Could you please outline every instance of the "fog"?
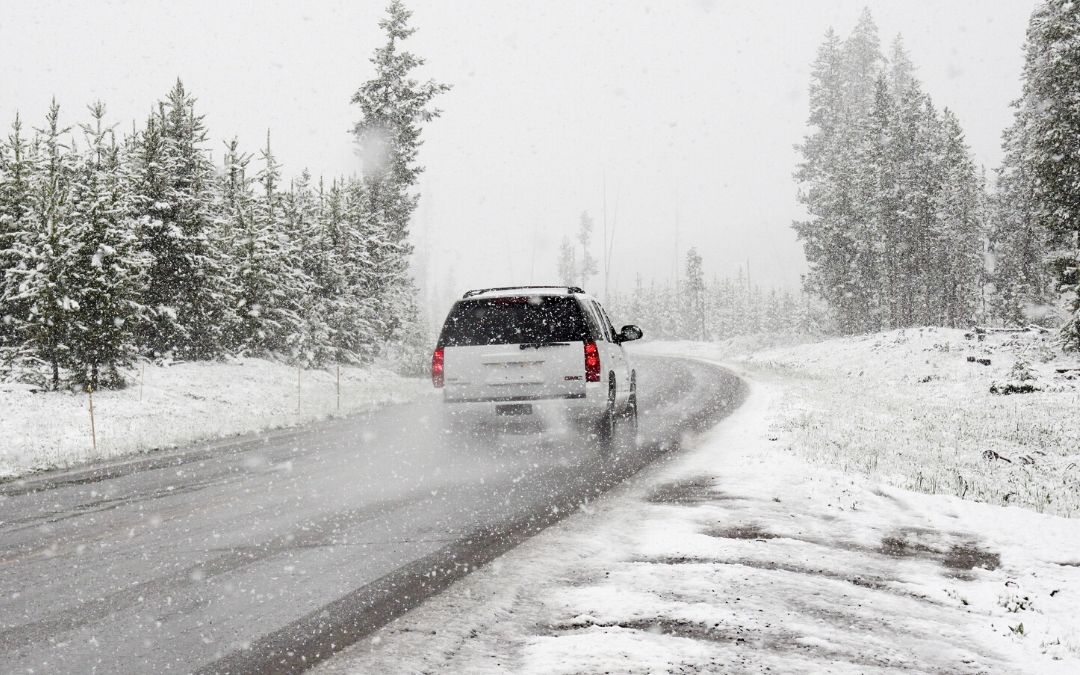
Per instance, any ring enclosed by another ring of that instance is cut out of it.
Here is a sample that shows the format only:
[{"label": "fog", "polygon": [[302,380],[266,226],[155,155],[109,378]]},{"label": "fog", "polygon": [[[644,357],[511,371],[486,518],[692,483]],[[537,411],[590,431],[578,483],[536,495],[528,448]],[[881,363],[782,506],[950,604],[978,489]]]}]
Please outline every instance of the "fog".
[{"label": "fog", "polygon": [[[628,289],[639,271],[645,281],[670,279],[690,245],[703,253],[706,275],[732,275],[748,264],[755,283],[796,288],[805,263],[789,222],[800,215],[791,175],[805,124],[810,63],[828,26],[846,36],[865,3],[857,1],[806,2],[453,2],[411,0],[415,33],[407,47],[428,60],[424,74],[455,87],[437,102],[444,115],[424,129],[422,201],[413,226],[420,282],[436,304],[468,287],[554,280],[557,243],[574,232],[582,210],[594,216],[600,242],[605,218],[614,241],[611,284]],[[367,59],[382,39],[377,24],[386,3],[378,2],[193,2],[23,3],[7,6],[0,28],[0,53],[5,64],[0,108],[6,125],[17,110],[35,126],[55,94],[69,124],[84,119],[85,104],[100,98],[123,129],[142,118],[179,75],[199,99],[217,159],[234,134],[250,152],[262,146],[267,129],[287,175],[306,167],[315,175],[355,174],[361,167],[348,129],[358,116],[348,97],[372,73]],[[957,113],[978,161],[992,169],[999,160],[999,135],[1010,119],[1009,101],[1018,95],[1024,30],[1033,2],[904,2],[871,3],[884,46],[901,33],[930,95]]]}]

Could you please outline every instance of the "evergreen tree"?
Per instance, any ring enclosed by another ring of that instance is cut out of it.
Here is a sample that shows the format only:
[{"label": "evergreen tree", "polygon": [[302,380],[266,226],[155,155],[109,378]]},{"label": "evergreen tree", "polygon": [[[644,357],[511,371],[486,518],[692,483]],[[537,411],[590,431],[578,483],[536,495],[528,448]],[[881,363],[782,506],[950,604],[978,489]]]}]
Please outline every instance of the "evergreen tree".
[{"label": "evergreen tree", "polygon": [[21,341],[17,327],[28,317],[29,305],[25,298],[19,298],[20,277],[15,271],[19,266],[20,260],[16,246],[25,233],[31,195],[31,177],[35,170],[35,159],[31,147],[23,136],[20,118],[17,114],[6,142],[0,140],[0,309],[0,369],[9,370]]},{"label": "evergreen tree", "polygon": [[243,341],[242,302],[241,262],[238,257],[241,247],[240,243],[249,231],[254,214],[254,202],[253,181],[249,167],[253,155],[239,151],[239,139],[235,137],[226,143],[222,170],[215,190],[213,211],[217,219],[215,227],[220,233],[219,244],[223,283],[229,289],[228,308],[230,321],[223,328],[223,347],[230,353],[237,353]]},{"label": "evergreen tree", "polygon": [[[306,294],[306,276],[301,268],[297,247],[286,232],[286,213],[282,203],[283,197],[279,189],[280,167],[273,155],[268,134],[266,147],[261,151],[262,168],[254,178],[258,186],[258,196],[250,200],[251,212],[245,215],[240,208],[248,199],[238,200],[236,221],[245,227],[237,233],[235,254],[238,272],[238,320],[239,352],[246,355],[261,356],[286,353],[302,330],[301,304]],[[241,184],[240,194],[245,195],[250,186]]]},{"label": "evergreen tree", "polygon": [[296,309],[299,322],[286,337],[289,351],[293,359],[310,367],[325,364],[330,358],[331,344],[327,315],[330,310],[325,304],[334,286],[331,276],[335,262],[328,235],[321,220],[319,196],[311,187],[311,177],[306,168],[292,183],[289,190],[283,197],[283,229],[279,230],[280,248],[288,252],[294,262],[287,266],[277,284],[279,298]]},{"label": "evergreen tree", "polygon": [[877,80],[884,64],[877,27],[868,8],[864,8],[850,36],[844,41],[840,51],[840,62],[844,86],[843,105],[842,112],[849,121],[859,119],[871,107]]},{"label": "evergreen tree", "polygon": [[643,297],[645,290],[643,286],[643,280],[640,272],[635,275],[635,285],[629,301],[626,305],[625,310],[619,315],[626,319],[627,323],[640,323],[640,319],[643,315],[644,311],[645,298]]},{"label": "evergreen tree", "polygon": [[368,291],[368,259],[363,230],[359,222],[363,200],[361,183],[344,184],[335,180],[328,191],[325,211],[323,216],[325,233],[332,250],[332,262],[329,266],[328,273],[321,283],[323,296],[322,307],[331,344],[331,358],[336,362],[367,362],[374,355],[376,330],[374,324],[375,303]]},{"label": "evergreen tree", "polygon": [[1070,302],[1071,317],[1063,328],[1062,338],[1065,348],[1080,351],[1080,244],[1077,239],[1080,233],[1080,98],[1077,94],[1080,77],[1080,4],[1064,0],[1047,0],[1036,7],[1028,27],[1025,57],[1022,111],[1031,111],[1023,137],[1030,144],[1022,158],[1033,180],[1032,206],[1034,215],[1045,234],[1049,250],[1047,254],[1055,280]]},{"label": "evergreen tree", "polygon": [[906,227],[903,200],[905,194],[901,164],[897,162],[898,142],[903,136],[896,129],[895,104],[885,77],[881,76],[877,80],[873,105],[865,126],[866,134],[861,145],[861,198],[865,200],[864,239],[864,264],[871,267],[868,271],[870,292],[866,297],[867,303],[863,310],[869,319],[866,328],[875,330],[902,325],[901,308],[907,290],[903,267],[904,255],[897,255],[906,248],[909,231]]},{"label": "evergreen tree", "polygon": [[855,115],[848,91],[846,73],[862,70],[855,61],[870,43],[869,37],[842,44],[831,29],[826,35],[813,66],[810,89],[810,132],[800,148],[803,158],[795,174],[800,186],[799,198],[808,212],[808,219],[794,224],[797,235],[803,242],[809,269],[805,279],[808,288],[838,308],[838,313],[845,318],[844,329],[850,332],[858,328],[853,302],[857,294],[851,273],[855,261],[855,244],[852,222],[854,160],[851,153],[855,145],[851,137],[849,120]]},{"label": "evergreen tree", "polygon": [[162,121],[158,110],[149,115],[143,129],[135,135],[128,158],[132,216],[136,218],[135,237],[139,253],[146,270],[146,278],[140,300],[147,314],[137,327],[136,343],[141,355],[152,356],[164,346],[166,335],[174,338],[180,333],[175,314],[170,305],[163,305],[165,277],[171,276],[171,268],[164,259],[173,249],[171,237],[165,223],[169,208],[166,198],[168,171],[166,164]]},{"label": "evergreen tree", "polygon": [[90,107],[92,122],[81,126],[88,145],[85,154],[78,159],[73,175],[64,231],[64,275],[70,298],[66,360],[76,382],[85,383],[94,389],[123,384],[118,368],[130,364],[135,354],[133,333],[140,308],[136,301],[140,276],[139,262],[135,255],[135,229],[129,215],[118,148],[110,130],[104,126],[105,106],[99,102]]},{"label": "evergreen tree", "polygon": [[926,322],[920,313],[922,288],[924,231],[927,226],[927,181],[933,177],[922,175],[928,150],[927,140],[937,137],[926,128],[928,99],[914,75],[914,70],[898,37],[893,47],[893,59],[888,78],[891,102],[890,124],[886,131],[889,139],[886,149],[890,163],[895,194],[891,199],[885,191],[878,198],[888,200],[886,247],[892,257],[888,265],[889,319],[884,325],[892,329]]},{"label": "evergreen tree", "polygon": [[575,250],[569,238],[564,236],[559,251],[557,276],[561,284],[568,286],[572,286],[577,285],[578,269]]},{"label": "evergreen tree", "polygon": [[[844,42],[839,53],[844,95],[841,100],[840,146],[837,150],[836,167],[841,173],[835,177],[835,191],[839,199],[836,217],[843,230],[837,267],[844,304],[848,307],[847,317],[852,331],[874,330],[878,327],[876,307],[878,294],[876,261],[870,196],[866,188],[867,178],[872,181],[862,162],[865,123],[872,109],[883,62],[877,28],[868,9],[864,9],[852,33]],[[760,324],[760,315],[755,320]]]},{"label": "evergreen tree", "polygon": [[18,286],[11,300],[27,303],[27,316],[18,319],[17,327],[25,357],[46,364],[50,372],[49,383],[54,390],[59,388],[61,366],[68,357],[67,339],[69,335],[70,312],[75,307],[65,269],[69,253],[65,231],[72,178],[75,172],[76,158],[64,138],[70,129],[59,126],[59,105],[53,100],[46,118],[46,127],[38,131],[38,160],[35,171],[28,178],[29,191],[22,226],[14,242],[15,267],[7,269],[7,275]]},{"label": "evergreen tree", "polygon": [[736,332],[736,312],[734,304],[735,298],[734,288],[732,282],[728,277],[715,282],[712,291],[714,308],[712,314],[714,318],[714,336],[719,339],[729,337]]},{"label": "evergreen tree", "polygon": [[983,241],[985,229],[982,217],[985,194],[958,120],[950,110],[945,109],[942,118],[943,186],[934,208],[938,230],[934,248],[936,258],[938,306],[935,324],[958,327],[970,324],[978,310],[977,301],[983,278]]},{"label": "evergreen tree", "polygon": [[683,284],[682,302],[684,325],[683,334],[693,339],[704,340],[709,336],[706,325],[706,291],[703,273],[702,258],[692,246],[687,253],[686,264],[686,275]]},{"label": "evergreen tree", "polygon": [[581,280],[580,285],[583,289],[587,289],[591,278],[598,273],[598,261],[590,253],[592,233],[594,225],[592,218],[586,210],[581,214],[577,236],[577,240],[581,247],[582,253],[578,274]]},{"label": "evergreen tree", "polygon": [[417,302],[417,290],[409,275],[409,220],[417,204],[418,153],[422,126],[440,114],[430,103],[447,86],[414,80],[413,70],[424,62],[399,46],[412,33],[405,8],[395,0],[381,24],[389,41],[374,53],[375,78],[363,84],[353,97],[362,114],[353,131],[366,161],[362,178],[314,188],[306,170],[283,191],[280,169],[267,144],[261,171],[253,177],[235,139],[226,145],[224,170],[217,174],[205,147],[207,131],[193,99],[179,80],[148,118],[144,127],[119,142],[104,122],[104,105],[91,106],[92,121],[83,127],[87,152],[77,153],[53,103],[44,128],[28,144],[17,117],[11,135],[0,143],[0,367],[8,378],[14,360],[35,370],[45,363],[51,371],[51,386],[60,387],[62,371],[94,387],[120,384],[119,369],[138,354],[203,360],[228,353],[286,356],[297,363],[369,362],[385,343],[414,370],[429,340]]},{"label": "evergreen tree", "polygon": [[[803,287],[823,299],[834,312],[839,329],[846,333],[920,324],[962,325],[974,319],[982,279],[983,191],[957,119],[950,113],[939,115],[932,101],[922,91],[900,37],[894,41],[887,64],[880,54],[877,30],[866,10],[851,35],[841,43],[830,30],[814,62],[810,90],[810,133],[800,148],[802,158],[795,175],[808,218],[793,225],[804,246],[809,268]],[[751,323],[762,323],[763,315],[745,317]],[[761,303],[752,300],[747,306],[760,309]],[[761,291],[747,287],[751,297]]]},{"label": "evergreen tree", "polygon": [[206,135],[203,118],[194,113],[195,102],[179,79],[143,132],[137,155],[135,208],[143,223],[139,239],[149,265],[142,303],[152,312],[142,332],[143,348],[151,355],[174,354],[182,358],[201,359],[211,358],[223,352],[230,318],[225,269],[217,255],[221,249],[216,219],[211,211],[214,170],[204,146]]},{"label": "evergreen tree", "polygon": [[1004,325],[1023,326],[1030,320],[1026,308],[1033,305],[1045,305],[1049,299],[1050,281],[1045,259],[1049,244],[1049,236],[1036,217],[1035,180],[1030,159],[1031,120],[1035,112],[1035,102],[1025,99],[1014,101],[1014,122],[1003,134],[1003,162],[996,172],[996,189],[991,201],[990,247],[992,260],[991,281],[993,288],[993,314]]},{"label": "evergreen tree", "polygon": [[375,77],[362,84],[351,99],[360,109],[360,118],[353,129],[364,163],[365,227],[373,236],[368,247],[369,262],[376,269],[369,290],[377,305],[376,312],[381,320],[381,338],[388,339],[395,335],[404,324],[413,288],[408,276],[408,260],[412,250],[409,240],[409,222],[418,202],[418,195],[411,193],[423,168],[417,162],[422,124],[437,118],[441,111],[429,105],[436,96],[450,88],[430,80],[421,84],[411,74],[425,61],[399,46],[416,30],[407,25],[411,14],[399,0],[392,0],[380,25],[387,35],[386,45],[376,49],[371,61],[375,68]]}]

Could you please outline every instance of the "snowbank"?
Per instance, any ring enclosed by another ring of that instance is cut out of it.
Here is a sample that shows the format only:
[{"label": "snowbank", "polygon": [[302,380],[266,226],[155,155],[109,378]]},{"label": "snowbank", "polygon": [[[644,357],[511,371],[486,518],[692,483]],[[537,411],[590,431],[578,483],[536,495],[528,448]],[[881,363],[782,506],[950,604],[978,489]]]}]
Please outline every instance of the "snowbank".
[{"label": "snowbank", "polygon": [[[794,444],[807,459],[885,481],[894,486],[935,494],[947,494],[998,505],[1018,505],[1041,512],[1070,516],[1080,514],[1080,386],[1080,366],[1075,357],[1063,355],[1054,347],[1054,336],[1035,332],[977,334],[961,330],[927,328],[896,331],[753,352],[733,351],[726,344],[649,345],[646,350],[683,353],[732,363],[752,377],[784,386],[786,411],[778,423],[781,429],[793,431]],[[1008,389],[1035,389],[1031,393],[1003,395]]]},{"label": "snowbank", "polygon": [[336,415],[359,412],[381,405],[409,400],[431,390],[426,380],[405,379],[383,368],[341,368],[341,407],[337,403],[336,372],[300,370],[278,363],[256,359],[238,359],[225,362],[196,362],[144,368],[141,386],[139,372],[129,375],[130,386],[122,391],[98,391],[93,397],[97,443],[96,452],[92,444],[88,397],[85,393],[63,392],[37,393],[25,385],[0,383],[0,477],[12,477],[44,469],[70,466],[158,448],[173,447],[199,441],[288,426]]}]

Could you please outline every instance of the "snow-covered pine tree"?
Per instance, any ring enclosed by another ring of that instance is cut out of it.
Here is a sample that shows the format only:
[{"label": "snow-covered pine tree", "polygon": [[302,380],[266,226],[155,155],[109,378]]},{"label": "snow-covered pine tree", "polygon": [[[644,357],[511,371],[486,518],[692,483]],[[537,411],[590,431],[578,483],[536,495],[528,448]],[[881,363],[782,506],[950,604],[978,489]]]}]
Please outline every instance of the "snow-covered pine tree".
[{"label": "snow-covered pine tree", "polygon": [[[308,211],[313,219],[302,232],[301,241],[303,266],[311,284],[310,297],[305,306],[305,351],[310,354],[309,361],[312,365],[324,365],[328,363],[340,363],[347,360],[339,351],[337,335],[341,316],[349,311],[348,298],[345,294],[345,273],[339,248],[342,235],[342,194],[334,180],[328,190],[320,176],[313,206],[300,208],[290,205],[289,210]],[[310,181],[305,170],[304,182]]]},{"label": "snow-covered pine tree", "polygon": [[840,61],[842,76],[844,84],[844,94],[841,100],[843,113],[850,120],[860,119],[872,105],[877,80],[884,62],[877,27],[867,6],[862,11],[852,32],[841,46]]},{"label": "snow-covered pine tree", "polygon": [[793,327],[797,333],[805,335],[815,335],[823,332],[823,323],[820,308],[816,306],[813,298],[809,293],[803,292],[800,299],[798,306],[792,316],[794,323]]},{"label": "snow-covered pine tree", "polygon": [[771,288],[767,294],[763,308],[762,327],[763,332],[771,334],[777,334],[784,332],[786,324],[782,302],[782,297],[775,288]]},{"label": "snow-covered pine tree", "polygon": [[[843,90],[840,135],[836,163],[839,173],[836,177],[835,195],[839,198],[836,209],[843,232],[839,258],[836,263],[847,316],[852,331],[874,330],[878,327],[876,306],[879,293],[877,267],[875,222],[869,197],[868,183],[875,183],[861,150],[865,142],[864,125],[873,107],[884,59],[881,52],[878,30],[868,8],[864,8],[852,32],[844,41],[840,50],[840,62]],[[754,320],[760,330],[761,317],[759,312]],[[760,304],[754,303],[753,308],[760,311]],[[754,288],[755,293],[760,294],[760,289]]]},{"label": "snow-covered pine tree", "polygon": [[350,273],[347,281],[353,306],[365,316],[366,334],[354,336],[352,343],[356,349],[355,353],[365,362],[373,358],[396,331],[402,316],[398,311],[402,307],[396,307],[391,313],[389,306],[403,286],[392,287],[393,273],[406,265],[406,260],[397,258],[400,249],[392,240],[388,224],[383,218],[382,212],[374,208],[368,181],[353,180],[348,183],[346,205],[346,221],[349,225],[345,244],[349,251],[348,266]]},{"label": "snow-covered pine tree", "polygon": [[420,377],[429,373],[430,361],[430,345],[433,338],[426,323],[423,319],[417,299],[418,291],[411,279],[409,283],[414,286],[407,298],[408,304],[404,307],[403,320],[403,327],[400,338],[391,344],[391,354],[396,371],[405,376]]},{"label": "snow-covered pine tree", "polygon": [[213,211],[217,220],[215,227],[219,232],[220,259],[222,263],[222,275],[225,285],[229,290],[229,316],[231,320],[224,326],[223,347],[227,352],[236,353],[240,350],[242,341],[242,324],[238,313],[241,308],[240,290],[242,286],[240,279],[239,242],[248,230],[250,220],[254,218],[254,202],[253,181],[249,167],[253,155],[241,151],[237,137],[225,143],[222,169],[218,177]]},{"label": "snow-covered pine tree", "polygon": [[682,280],[676,278],[671,286],[662,286],[656,300],[656,321],[661,325],[668,336],[672,338],[683,339],[687,337],[683,331],[685,327],[682,320],[682,305],[680,300],[683,284]]},{"label": "snow-covered pine tree", "polygon": [[16,248],[17,241],[24,236],[31,197],[31,187],[30,180],[35,170],[35,157],[29,144],[23,135],[21,119],[17,114],[7,139],[0,139],[0,378],[10,372],[18,349],[21,343],[17,326],[28,317],[29,303],[23,298],[19,298],[20,276],[14,272],[20,261]]},{"label": "snow-covered pine tree", "polygon": [[687,252],[686,263],[686,275],[683,283],[680,301],[682,309],[681,321],[682,335],[687,338],[702,341],[708,338],[706,307],[706,291],[703,270],[702,258],[695,248],[691,247]]},{"label": "snow-covered pine tree", "polygon": [[372,281],[376,284],[369,288],[377,304],[376,311],[382,321],[380,339],[391,339],[404,323],[410,294],[414,292],[408,276],[408,259],[411,254],[409,239],[409,222],[420,198],[412,192],[423,169],[417,162],[422,125],[438,116],[440,111],[429,106],[433,99],[450,88],[431,80],[422,83],[413,78],[413,71],[424,63],[423,59],[400,47],[400,43],[416,31],[407,24],[411,14],[399,0],[392,0],[380,25],[387,35],[387,43],[376,49],[371,61],[375,68],[375,76],[361,85],[351,99],[360,109],[360,118],[353,130],[364,161],[364,195],[366,199],[367,225],[379,237],[369,249],[370,263],[377,270]]},{"label": "snow-covered pine tree", "polygon": [[798,198],[808,212],[808,219],[792,223],[798,238],[802,242],[809,269],[804,281],[807,289],[831,301],[836,300],[832,291],[835,285],[830,262],[837,233],[832,217],[831,176],[833,172],[832,162],[839,134],[842,90],[840,74],[840,39],[830,27],[813,63],[809,91],[810,113],[808,119],[810,131],[798,148],[803,158],[797,166],[794,176],[799,187]]},{"label": "snow-covered pine tree", "polygon": [[568,286],[577,285],[578,267],[576,257],[576,252],[569,238],[570,237],[564,236],[560,245],[557,263],[557,275],[560,283]]},{"label": "snow-covered pine tree", "polygon": [[179,346],[178,355],[193,359],[209,359],[220,355],[224,350],[226,330],[231,318],[229,314],[229,294],[226,279],[226,270],[219,256],[222,250],[217,220],[212,212],[215,170],[205,145],[207,134],[202,115],[195,114],[195,101],[179,79],[166,98],[163,119],[164,150],[172,175],[166,197],[170,206],[169,223],[180,232],[182,262],[177,269],[180,273],[172,278],[178,320],[183,329],[184,340]]},{"label": "snow-covered pine tree", "polygon": [[363,186],[358,180],[351,183],[341,180],[334,180],[327,194],[326,207],[323,213],[323,225],[332,247],[334,261],[329,276],[323,283],[325,318],[331,340],[331,358],[338,363],[365,363],[374,355],[376,331],[373,324],[375,303],[369,291],[369,267],[362,214]]},{"label": "snow-covered pine tree", "polygon": [[857,152],[861,141],[859,124],[872,102],[880,54],[878,50],[877,31],[868,13],[864,12],[854,32],[843,44],[830,29],[813,65],[810,89],[810,132],[800,147],[803,159],[794,175],[800,186],[799,197],[808,212],[808,219],[794,224],[797,235],[803,242],[809,268],[805,281],[808,289],[818,294],[836,308],[845,332],[861,330],[865,323],[865,296],[870,291],[859,273],[860,243],[857,231],[857,211],[855,178],[858,168]]},{"label": "snow-covered pine tree", "polygon": [[980,248],[982,193],[958,120],[943,118],[921,88],[900,36],[894,41],[887,66],[879,51],[877,32],[869,13],[865,10],[852,34],[842,44],[830,31],[814,63],[810,92],[810,132],[800,149],[804,157],[795,175],[809,218],[794,225],[810,264],[803,286],[823,299],[833,311],[842,333],[921,324],[961,324],[973,318],[972,292],[980,286],[981,272],[975,262]]},{"label": "snow-covered pine tree", "polygon": [[649,326],[648,330],[653,338],[662,338],[666,335],[665,331],[666,327],[661,318],[662,304],[664,297],[661,289],[656,283],[652,278],[648,287],[643,290],[642,297],[642,310],[640,318],[641,326]]},{"label": "snow-covered pine tree", "polygon": [[147,282],[143,294],[143,303],[150,311],[150,319],[144,323],[140,338],[144,351],[151,355],[173,354],[181,358],[198,359],[212,358],[222,353],[226,343],[230,304],[225,267],[219,256],[223,248],[212,208],[213,200],[214,170],[205,147],[206,132],[202,116],[195,113],[195,100],[178,80],[152,116],[141,136],[135,162],[135,214],[142,219],[139,236],[140,245],[148,260]]},{"label": "snow-covered pine tree", "polygon": [[642,274],[639,271],[635,276],[635,286],[628,303],[625,312],[626,317],[633,322],[639,321],[643,313],[644,299],[642,296],[645,290],[643,284]]},{"label": "snow-covered pine tree", "polygon": [[925,222],[918,217],[926,212],[921,207],[921,175],[920,162],[926,148],[922,143],[926,97],[914,73],[914,68],[903,46],[902,38],[898,36],[893,44],[887,78],[891,103],[889,115],[890,123],[885,131],[888,141],[883,149],[886,155],[884,165],[892,172],[885,183],[894,185],[892,195],[885,189],[877,197],[879,205],[889,211],[882,214],[882,238],[884,247],[889,253],[884,284],[888,290],[886,327],[893,328],[909,326],[919,323],[918,309],[923,269],[920,265],[920,243]]},{"label": "snow-covered pine tree", "polygon": [[587,211],[583,211],[579,220],[577,239],[582,251],[578,272],[581,288],[588,290],[590,279],[598,273],[598,260],[590,253],[592,235],[594,224],[592,217]]},{"label": "snow-covered pine tree", "polygon": [[940,194],[944,187],[943,142],[940,116],[928,95],[924,100],[918,128],[916,129],[913,179],[910,190],[911,202],[909,207],[915,219],[907,256],[910,263],[908,274],[913,283],[913,325],[935,325],[938,320],[935,310],[939,304],[937,297],[943,284],[940,247],[943,227],[938,218]]},{"label": "snow-covered pine tree", "polygon": [[143,128],[135,134],[127,157],[133,215],[136,219],[136,241],[139,253],[146,268],[146,280],[140,300],[146,311],[146,315],[136,328],[136,338],[140,354],[152,356],[164,347],[167,338],[174,342],[181,332],[171,305],[162,305],[161,301],[165,299],[165,282],[173,273],[165,259],[174,248],[170,231],[165,224],[169,209],[166,197],[169,174],[165,156],[162,119],[159,110],[150,113]]},{"label": "snow-covered pine tree", "polygon": [[[244,214],[241,207],[247,200],[238,200],[235,221],[244,227],[235,234],[236,247],[234,253],[238,277],[238,300],[237,307],[239,354],[258,356],[286,353],[302,327],[301,304],[308,292],[307,279],[302,269],[297,246],[286,232],[285,217],[280,188],[280,166],[273,155],[268,132],[266,146],[261,152],[262,168],[254,178],[259,193],[251,200],[251,213]],[[250,188],[250,183],[241,187],[241,195]]]},{"label": "snow-covered pine tree", "polygon": [[996,171],[996,186],[990,202],[990,246],[992,297],[992,315],[1005,326],[1021,326],[1032,320],[1028,307],[1046,305],[1049,299],[1050,281],[1045,259],[1050,237],[1037,218],[1031,140],[1031,123],[1037,107],[1035,102],[1025,97],[1013,102],[1014,122],[1002,135],[1003,161]]},{"label": "snow-covered pine tree", "polygon": [[937,305],[933,322],[938,325],[961,327],[970,325],[975,319],[982,280],[983,264],[982,255],[985,230],[982,218],[985,194],[958,119],[947,107],[942,114],[941,135],[943,184],[934,207],[938,232],[935,239],[936,268],[939,272],[940,284],[935,290]]},{"label": "snow-covered pine tree", "polygon": [[715,282],[711,292],[714,297],[713,328],[713,335],[718,339],[723,339],[733,335],[735,328],[735,314],[733,285],[730,279],[726,277]]},{"label": "snow-covered pine tree", "polygon": [[749,296],[748,303],[749,309],[748,314],[750,322],[746,330],[747,334],[762,333],[765,329],[764,322],[766,309],[765,302],[765,296],[760,286],[755,284],[749,289]]},{"label": "snow-covered pine tree", "polygon": [[64,231],[64,273],[71,301],[65,360],[74,381],[94,388],[123,386],[119,368],[130,364],[136,353],[134,330],[141,311],[137,301],[141,271],[136,252],[135,229],[130,212],[117,144],[111,130],[104,125],[105,106],[98,102],[90,106],[91,123],[81,125],[86,142],[86,151],[78,158],[73,175]]},{"label": "snow-covered pine tree", "polygon": [[16,319],[23,355],[32,364],[46,364],[49,370],[48,382],[54,390],[59,388],[61,367],[68,355],[67,341],[73,303],[65,270],[67,238],[64,230],[67,220],[68,200],[77,159],[67,143],[68,128],[60,127],[59,106],[54,99],[47,114],[45,128],[37,130],[35,142],[37,158],[27,182],[29,186],[27,208],[13,245],[16,264],[6,274],[18,284],[13,300],[27,303],[27,315]]},{"label": "snow-covered pine tree", "polygon": [[335,271],[335,262],[328,234],[320,217],[319,195],[312,187],[310,173],[305,169],[291,183],[289,191],[282,196],[282,228],[279,232],[280,246],[287,248],[295,268],[286,270],[285,284],[278,286],[281,296],[295,306],[300,322],[290,335],[285,336],[291,359],[308,367],[321,366],[329,361],[332,349],[327,316],[332,310],[326,306],[335,285],[329,276]]},{"label": "snow-covered pine tree", "polygon": [[1023,97],[1032,103],[1029,132],[1030,150],[1023,156],[1034,179],[1034,213],[1047,235],[1049,248],[1047,256],[1053,276],[1069,302],[1070,317],[1062,328],[1062,343],[1069,350],[1080,350],[1080,94],[1080,3],[1069,0],[1044,0],[1034,11],[1028,26],[1023,77]]},{"label": "snow-covered pine tree", "polygon": [[856,172],[852,179],[855,218],[852,229],[854,237],[854,272],[860,292],[852,299],[852,307],[860,318],[862,330],[879,330],[889,322],[896,300],[895,292],[897,259],[896,194],[896,169],[893,156],[891,123],[894,103],[884,75],[879,75],[875,83],[873,102],[860,126],[862,133],[855,150]]}]

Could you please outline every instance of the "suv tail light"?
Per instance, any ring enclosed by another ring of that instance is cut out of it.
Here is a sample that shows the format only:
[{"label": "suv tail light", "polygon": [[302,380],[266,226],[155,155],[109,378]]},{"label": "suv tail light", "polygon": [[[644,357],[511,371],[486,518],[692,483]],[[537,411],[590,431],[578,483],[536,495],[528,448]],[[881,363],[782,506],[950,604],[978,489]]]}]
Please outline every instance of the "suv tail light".
[{"label": "suv tail light", "polygon": [[433,353],[431,365],[431,377],[434,388],[442,388],[444,385],[444,347],[438,346]]},{"label": "suv tail light", "polygon": [[584,357],[586,382],[600,382],[600,360],[597,346],[594,341],[588,341],[584,343]]}]

